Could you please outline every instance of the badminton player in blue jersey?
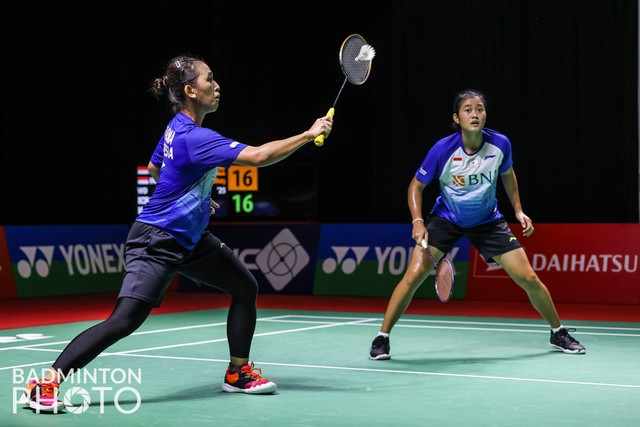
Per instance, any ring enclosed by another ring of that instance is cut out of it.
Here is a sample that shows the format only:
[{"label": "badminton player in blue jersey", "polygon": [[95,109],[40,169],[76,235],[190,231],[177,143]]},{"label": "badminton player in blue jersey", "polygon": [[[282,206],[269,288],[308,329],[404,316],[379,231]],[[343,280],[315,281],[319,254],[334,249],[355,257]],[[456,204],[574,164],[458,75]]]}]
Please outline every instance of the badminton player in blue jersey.
[{"label": "badminton player in blue jersey", "polygon": [[[486,261],[498,263],[527,294],[533,306],[551,327],[550,344],[554,350],[575,354],[585,354],[585,348],[569,334],[568,330],[562,326],[548,290],[533,270],[523,248],[510,230],[506,221],[498,209],[496,195],[497,182],[499,176],[526,238],[535,231],[531,219],[523,212],[513,165],[511,143],[507,137],[493,130],[484,127],[487,115],[485,97],[477,90],[466,90],[457,95],[453,105],[453,121],[456,132],[440,140],[430,150],[408,187],[408,203],[412,219],[412,237],[417,244],[405,274],[396,287],[389,301],[380,332],[373,340],[369,357],[375,360],[390,359],[390,332],[408,306],[416,290],[433,270],[433,264],[420,243],[426,240],[436,263],[445,255],[460,237],[466,236],[479,251]],[[422,216],[423,189],[434,180],[438,181],[440,192],[428,216]]]},{"label": "badminton player in blue jersey", "polygon": [[169,62],[162,77],[155,79],[150,90],[159,99],[167,99],[175,115],[168,124],[149,162],[148,169],[157,182],[153,195],[132,226],[126,244],[126,265],[124,279],[114,311],[106,320],[81,333],[71,341],[55,361],[44,379],[31,381],[20,400],[35,410],[53,412],[62,403],[55,397],[60,382],[90,362],[111,345],[135,331],[146,319],[154,306],[159,306],[169,284],[176,274],[181,274],[199,283],[217,288],[229,294],[231,298],[227,321],[227,335],[231,361],[222,381],[222,391],[258,394],[267,394],[276,392],[276,383],[261,377],[261,370],[248,360],[256,322],[257,282],[250,272],[226,244],[206,230],[211,215],[218,205],[211,201],[211,190],[219,167],[228,167],[233,164],[261,167],[279,162],[321,134],[328,135],[332,128],[332,118],[322,116],[307,130],[294,136],[253,147],[227,137],[202,126],[204,116],[217,110],[220,103],[220,88],[206,62],[200,58],[180,55]]}]

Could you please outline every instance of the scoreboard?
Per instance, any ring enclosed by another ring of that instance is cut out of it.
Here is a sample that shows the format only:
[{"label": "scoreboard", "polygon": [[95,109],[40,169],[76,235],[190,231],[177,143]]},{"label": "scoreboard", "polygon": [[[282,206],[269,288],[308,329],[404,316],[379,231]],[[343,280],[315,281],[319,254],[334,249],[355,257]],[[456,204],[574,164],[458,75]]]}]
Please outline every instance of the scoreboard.
[{"label": "scoreboard", "polygon": [[[244,214],[249,215],[253,214],[255,210],[255,205],[254,194],[259,190],[258,169],[257,167],[234,165],[228,168],[219,167],[217,176],[212,188],[212,198],[221,205],[221,214],[232,212],[233,214],[240,215]],[[223,206],[222,200],[226,201],[227,206]]]},{"label": "scoreboard", "polygon": [[[233,165],[227,168],[219,167],[217,176],[212,188],[212,199],[220,205],[213,218],[237,219],[242,218],[264,218],[294,220],[315,220],[317,216],[317,173],[315,164],[297,164],[292,162],[286,165],[261,168],[237,165]],[[145,166],[137,166],[136,198],[138,215],[153,193],[156,183]]]}]

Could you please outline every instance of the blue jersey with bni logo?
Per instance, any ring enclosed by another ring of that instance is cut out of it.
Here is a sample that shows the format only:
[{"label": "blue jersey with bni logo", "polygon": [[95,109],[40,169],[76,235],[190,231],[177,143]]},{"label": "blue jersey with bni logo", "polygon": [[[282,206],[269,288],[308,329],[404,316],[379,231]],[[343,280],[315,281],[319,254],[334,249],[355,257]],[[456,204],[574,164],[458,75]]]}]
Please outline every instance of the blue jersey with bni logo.
[{"label": "blue jersey with bni logo", "polygon": [[222,136],[218,132],[198,126],[192,119],[179,112],[169,123],[151,158],[151,163],[160,168],[159,180],[149,201],[136,220],[159,228],[176,239],[180,244],[188,249],[194,248],[209,223],[211,192],[219,166],[229,167],[246,145]]},{"label": "blue jersey with bni logo", "polygon": [[462,134],[458,132],[441,139],[431,148],[415,176],[422,183],[426,185],[438,177],[440,188],[440,194],[433,207],[432,212],[463,228],[473,227],[498,220],[501,216],[497,206],[496,189],[500,174],[506,172],[513,164],[510,140],[507,137],[493,130],[485,128],[482,132],[482,143],[478,151],[469,155],[463,147]]}]

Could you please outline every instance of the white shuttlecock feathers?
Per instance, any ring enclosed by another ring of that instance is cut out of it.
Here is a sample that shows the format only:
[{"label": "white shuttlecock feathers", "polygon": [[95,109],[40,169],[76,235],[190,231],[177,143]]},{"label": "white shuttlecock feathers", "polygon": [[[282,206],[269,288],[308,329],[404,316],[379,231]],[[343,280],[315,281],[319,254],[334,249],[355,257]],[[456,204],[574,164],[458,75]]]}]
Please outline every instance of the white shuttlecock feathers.
[{"label": "white shuttlecock feathers", "polygon": [[362,46],[358,55],[355,59],[356,62],[370,61],[374,58],[375,54],[375,49],[370,45],[366,44]]}]

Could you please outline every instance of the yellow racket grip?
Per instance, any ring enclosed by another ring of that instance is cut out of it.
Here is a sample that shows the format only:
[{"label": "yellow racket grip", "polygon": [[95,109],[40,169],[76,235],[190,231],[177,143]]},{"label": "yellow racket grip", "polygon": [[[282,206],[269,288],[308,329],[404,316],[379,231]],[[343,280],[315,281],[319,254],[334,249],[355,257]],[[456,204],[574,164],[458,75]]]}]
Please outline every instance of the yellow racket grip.
[{"label": "yellow racket grip", "polygon": [[[315,145],[320,147],[324,144],[325,136],[324,134],[319,134],[314,140]],[[329,109],[327,114],[325,115],[332,118],[334,117],[335,109],[333,107]]]}]

